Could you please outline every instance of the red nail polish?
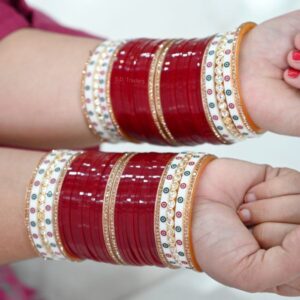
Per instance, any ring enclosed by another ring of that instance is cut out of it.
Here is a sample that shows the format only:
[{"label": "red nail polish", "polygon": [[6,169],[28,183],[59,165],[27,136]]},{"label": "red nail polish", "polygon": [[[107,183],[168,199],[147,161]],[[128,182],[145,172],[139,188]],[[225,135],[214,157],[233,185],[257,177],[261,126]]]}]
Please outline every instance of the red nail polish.
[{"label": "red nail polish", "polygon": [[296,50],[294,52],[293,50],[292,56],[293,60],[298,61],[300,61],[300,51]]},{"label": "red nail polish", "polygon": [[299,75],[299,71],[291,68],[289,68],[288,71],[288,76],[291,78],[297,78]]}]

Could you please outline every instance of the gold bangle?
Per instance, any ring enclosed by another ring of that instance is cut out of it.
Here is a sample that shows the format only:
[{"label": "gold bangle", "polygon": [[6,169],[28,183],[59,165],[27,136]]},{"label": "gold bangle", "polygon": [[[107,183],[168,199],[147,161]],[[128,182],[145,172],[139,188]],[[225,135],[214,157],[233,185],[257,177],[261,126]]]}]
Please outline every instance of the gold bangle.
[{"label": "gold bangle", "polygon": [[258,127],[250,116],[246,108],[245,104],[241,95],[241,86],[239,76],[239,57],[241,45],[242,40],[246,33],[253,29],[257,25],[252,22],[246,22],[239,27],[236,32],[236,36],[234,40],[233,50],[232,69],[232,77],[236,85],[234,88],[235,97],[236,97],[237,108],[244,124],[250,132],[254,132],[259,134],[265,131]]},{"label": "gold bangle", "polygon": [[195,197],[195,190],[202,175],[206,167],[212,160],[216,159],[216,157],[212,155],[207,155],[201,159],[196,165],[193,172],[190,183],[190,187],[188,191],[186,202],[183,213],[183,231],[185,250],[186,255],[188,263],[192,269],[201,272],[201,268],[196,260],[196,256],[194,251],[192,233],[192,220],[193,204]]},{"label": "gold bangle", "polygon": [[174,138],[168,128],[165,121],[161,105],[160,92],[160,81],[162,66],[163,63],[168,50],[174,44],[175,40],[167,40],[162,42],[157,50],[151,63],[149,75],[148,80],[148,92],[149,104],[153,120],[159,132],[162,137],[168,144],[173,145],[177,144]]},{"label": "gold bangle", "polygon": [[115,204],[118,186],[123,172],[128,162],[134,154],[130,153],[124,153],[116,162],[111,171],[105,188],[102,217],[103,234],[106,248],[112,260],[117,264],[126,264],[126,263],[119,252],[116,239],[115,230],[114,220]]}]

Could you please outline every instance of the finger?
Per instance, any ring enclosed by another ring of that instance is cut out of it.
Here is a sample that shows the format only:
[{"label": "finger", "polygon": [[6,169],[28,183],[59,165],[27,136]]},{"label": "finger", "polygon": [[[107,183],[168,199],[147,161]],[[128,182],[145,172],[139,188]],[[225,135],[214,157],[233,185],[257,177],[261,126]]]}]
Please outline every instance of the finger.
[{"label": "finger", "polygon": [[270,179],[267,178],[267,180],[251,188],[247,193],[245,197],[245,202],[250,202],[261,199],[265,199],[277,197],[281,196],[292,195],[300,193],[300,173],[294,170],[286,168],[281,169],[277,169],[277,175]]},{"label": "finger", "polygon": [[300,33],[296,35],[294,41],[294,45],[296,49],[300,50]]},{"label": "finger", "polygon": [[300,195],[289,195],[291,196],[286,196],[252,202],[241,205],[238,211],[238,215],[239,215],[242,221],[248,225],[253,225],[261,223],[268,222],[289,223],[300,224]]},{"label": "finger", "polygon": [[300,292],[299,288],[291,286],[288,284],[283,284],[270,289],[265,290],[264,292],[273,293],[277,294],[281,296],[287,296],[291,297],[300,296]]},{"label": "finger", "polygon": [[252,229],[252,233],[259,244],[263,249],[268,249],[277,246],[281,245],[286,235],[300,225],[293,224],[277,223],[270,222],[266,222],[268,223],[264,223],[254,226]]},{"label": "finger", "polygon": [[290,67],[294,69],[299,71],[300,69],[300,50],[294,49],[288,53],[287,60]]},{"label": "finger", "polygon": [[287,83],[291,86],[298,89],[300,88],[300,71],[296,69],[290,67],[284,71],[283,77],[286,82]]},{"label": "finger", "polygon": [[299,254],[300,248],[300,227],[299,226],[287,234],[283,241],[281,246],[273,247],[267,250],[262,249],[244,258],[241,264],[246,266],[240,274],[243,278],[243,282],[247,282],[248,286],[245,288],[249,291],[265,291],[267,288],[270,289],[275,286],[279,286],[296,278],[300,271],[300,258]]}]

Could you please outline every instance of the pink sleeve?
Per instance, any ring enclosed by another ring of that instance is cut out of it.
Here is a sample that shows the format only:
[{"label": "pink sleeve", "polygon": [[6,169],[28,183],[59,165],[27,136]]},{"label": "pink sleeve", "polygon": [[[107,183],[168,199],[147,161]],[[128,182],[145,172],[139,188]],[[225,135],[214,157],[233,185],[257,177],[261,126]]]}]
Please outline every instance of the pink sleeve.
[{"label": "pink sleeve", "polygon": [[48,16],[41,12],[37,10],[32,8],[26,4],[25,0],[0,0],[0,39],[17,30],[23,28],[28,27],[35,28],[48,31],[72,35],[86,37],[95,37],[85,32],[60,25]]}]

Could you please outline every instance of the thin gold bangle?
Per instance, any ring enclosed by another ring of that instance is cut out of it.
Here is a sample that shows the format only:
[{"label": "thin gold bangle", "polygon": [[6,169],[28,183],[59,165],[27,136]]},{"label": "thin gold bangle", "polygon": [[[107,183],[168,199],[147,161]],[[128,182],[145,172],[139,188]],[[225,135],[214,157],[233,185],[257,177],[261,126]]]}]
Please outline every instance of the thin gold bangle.
[{"label": "thin gold bangle", "polygon": [[232,69],[232,77],[235,83],[234,91],[238,110],[243,122],[250,132],[254,132],[260,134],[264,132],[259,126],[257,126],[249,114],[247,110],[243,99],[241,95],[241,85],[239,75],[239,58],[241,46],[242,41],[245,35],[257,25],[252,22],[246,22],[239,27],[236,32],[236,37],[234,40],[233,50]]},{"label": "thin gold bangle", "polygon": [[112,188],[109,205],[109,226],[110,240],[111,246],[115,256],[116,256],[119,261],[123,264],[127,264],[119,252],[116,238],[115,219],[115,206],[118,187],[121,179],[121,177],[126,166],[129,161],[135,154],[136,153],[126,153],[121,161],[118,169],[115,175],[115,176]]},{"label": "thin gold bangle", "polygon": [[167,40],[162,42],[159,47],[155,54],[151,63],[149,75],[148,80],[148,92],[149,104],[153,120],[155,125],[163,139],[170,145],[174,145],[177,143],[167,127],[163,114],[161,106],[160,91],[160,86],[161,66],[168,51],[171,46],[176,40]]},{"label": "thin gold bangle", "polygon": [[206,167],[212,160],[216,159],[216,157],[212,155],[206,155],[197,163],[194,169],[191,179],[190,183],[190,187],[188,191],[186,202],[183,213],[183,231],[185,250],[186,255],[188,263],[192,269],[201,272],[201,268],[197,262],[193,245],[192,230],[192,221],[193,205],[195,197],[195,191],[199,181]]}]

